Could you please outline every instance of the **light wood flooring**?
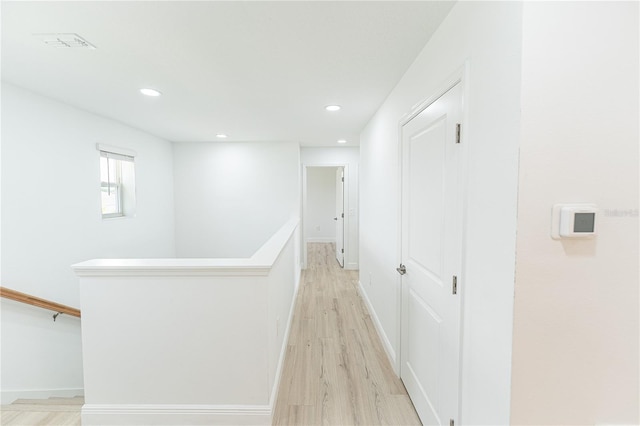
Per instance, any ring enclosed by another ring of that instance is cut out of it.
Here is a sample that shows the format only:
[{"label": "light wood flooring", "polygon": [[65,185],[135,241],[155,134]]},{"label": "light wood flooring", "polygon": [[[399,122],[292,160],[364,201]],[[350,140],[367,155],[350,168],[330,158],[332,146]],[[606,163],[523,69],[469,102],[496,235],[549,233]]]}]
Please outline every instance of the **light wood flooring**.
[{"label": "light wood flooring", "polygon": [[394,373],[382,346],[369,314],[357,290],[357,271],[348,271],[341,269],[336,260],[332,244],[310,243],[308,247],[308,269],[303,272],[294,314],[273,422],[274,425],[419,425],[420,421],[402,383]]},{"label": "light wood flooring", "polygon": [[84,403],[84,398],[80,397],[73,398],[54,398],[35,400],[23,399],[19,399],[9,405],[3,405],[1,409],[1,415],[0,424],[4,426],[34,426],[38,425],[73,426],[81,426],[81,408]]},{"label": "light wood flooring", "polygon": [[[310,243],[308,255],[308,269],[303,272],[292,323],[273,422],[274,425],[368,425],[419,425],[420,421],[402,383],[395,375],[382,346],[367,310],[357,291],[357,271],[346,271],[338,266],[332,244]],[[83,398],[52,398],[48,400],[20,400],[2,407],[0,424],[9,426],[22,425],[81,425],[80,414]]]}]

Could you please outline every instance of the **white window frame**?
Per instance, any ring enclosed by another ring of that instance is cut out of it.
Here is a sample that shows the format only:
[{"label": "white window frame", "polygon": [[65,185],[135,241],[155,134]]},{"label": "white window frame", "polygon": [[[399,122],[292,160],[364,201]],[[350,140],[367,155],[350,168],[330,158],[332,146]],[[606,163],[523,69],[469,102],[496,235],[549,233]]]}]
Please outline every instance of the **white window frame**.
[{"label": "white window frame", "polygon": [[[119,218],[127,216],[126,212],[126,207],[123,201],[123,194],[121,170],[120,167],[116,167],[116,175],[113,181],[109,178],[107,182],[105,182],[100,178],[100,193],[105,185],[109,187],[114,187],[117,192],[116,196],[117,202],[117,212],[105,214],[101,213],[103,219]],[[100,158],[106,158],[108,163],[110,159],[120,161],[127,161],[132,163],[135,165],[136,152],[128,149],[102,144],[96,144],[96,147],[100,154]],[[102,199],[101,201],[101,212],[102,210]]]}]

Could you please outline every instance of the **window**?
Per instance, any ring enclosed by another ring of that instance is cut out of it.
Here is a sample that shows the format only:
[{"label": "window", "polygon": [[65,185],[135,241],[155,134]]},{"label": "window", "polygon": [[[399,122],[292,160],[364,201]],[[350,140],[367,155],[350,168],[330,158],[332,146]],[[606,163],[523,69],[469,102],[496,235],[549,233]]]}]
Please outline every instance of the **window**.
[{"label": "window", "polygon": [[98,149],[100,153],[100,166],[101,184],[100,182],[102,218],[111,218],[135,215],[135,178],[134,157],[135,153],[130,151],[102,145],[98,145]]}]

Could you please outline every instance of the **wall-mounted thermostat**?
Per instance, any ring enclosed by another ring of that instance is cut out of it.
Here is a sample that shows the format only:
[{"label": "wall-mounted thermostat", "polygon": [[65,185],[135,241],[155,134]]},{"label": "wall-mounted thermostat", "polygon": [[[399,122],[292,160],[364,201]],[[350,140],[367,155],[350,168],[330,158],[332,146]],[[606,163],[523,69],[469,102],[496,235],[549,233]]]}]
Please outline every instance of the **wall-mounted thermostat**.
[{"label": "wall-mounted thermostat", "polygon": [[551,237],[555,239],[574,238],[590,238],[596,235],[597,206],[592,204],[558,204],[553,206],[552,215]]}]

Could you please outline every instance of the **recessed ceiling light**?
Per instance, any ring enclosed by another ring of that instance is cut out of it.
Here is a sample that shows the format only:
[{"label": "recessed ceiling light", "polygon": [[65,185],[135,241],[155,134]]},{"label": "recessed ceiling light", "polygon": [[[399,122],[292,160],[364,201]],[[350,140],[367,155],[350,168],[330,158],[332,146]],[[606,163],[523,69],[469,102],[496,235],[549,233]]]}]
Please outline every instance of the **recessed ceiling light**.
[{"label": "recessed ceiling light", "polygon": [[332,112],[337,111],[341,109],[341,106],[337,105],[329,105],[325,106],[325,108],[327,111],[331,111]]},{"label": "recessed ceiling light", "polygon": [[337,141],[337,143],[342,144],[346,144],[347,142],[346,140],[342,139],[341,139]]},{"label": "recessed ceiling light", "polygon": [[162,93],[154,89],[148,88],[143,88],[139,91],[143,94],[147,96],[156,97],[160,96],[161,94]]},{"label": "recessed ceiling light", "polygon": [[228,137],[228,135],[226,134],[217,134],[216,137],[219,138],[223,139]]}]

